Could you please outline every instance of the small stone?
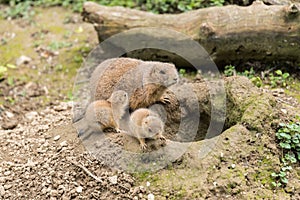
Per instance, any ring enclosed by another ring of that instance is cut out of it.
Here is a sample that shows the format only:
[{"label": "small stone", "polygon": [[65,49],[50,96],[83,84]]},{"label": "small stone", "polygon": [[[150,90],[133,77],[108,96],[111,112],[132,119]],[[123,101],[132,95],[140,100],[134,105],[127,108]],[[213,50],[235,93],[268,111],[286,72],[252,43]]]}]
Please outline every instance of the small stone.
[{"label": "small stone", "polygon": [[117,184],[117,177],[118,179],[117,175],[109,177],[108,176],[108,180],[109,180],[111,184]]},{"label": "small stone", "polygon": [[150,186],[150,182],[147,181],[146,184],[147,188],[148,187]]},{"label": "small stone", "polygon": [[14,114],[8,111],[6,111],[5,114],[8,118],[13,118],[14,116]]},{"label": "small stone", "polygon": [[234,169],[236,165],[234,163],[233,165],[232,163],[231,168]]},{"label": "small stone", "polygon": [[213,182],[214,187],[218,186],[217,185],[217,182]]},{"label": "small stone", "polygon": [[285,114],[287,114],[287,110],[285,109],[281,109],[281,112]]},{"label": "small stone", "polygon": [[35,167],[36,163],[37,162],[34,162],[30,159],[29,158],[26,165],[29,167]]},{"label": "small stone", "polygon": [[68,145],[67,141],[64,141],[60,143],[60,146],[63,147],[67,147]]},{"label": "small stone", "polygon": [[17,128],[17,126],[19,122],[18,120],[13,119],[8,121],[7,121],[3,123],[2,123],[1,127],[5,130],[7,130],[14,129],[16,126]]},{"label": "small stone", "polygon": [[68,106],[67,108],[67,105],[57,105],[59,106],[54,106],[54,108],[53,109],[58,112],[67,110]]},{"label": "small stone", "polygon": [[53,140],[56,141],[60,139],[60,135],[58,135],[54,137]]},{"label": "small stone", "polygon": [[44,138],[47,140],[51,138],[51,135],[46,134],[45,136],[44,134]]},{"label": "small stone", "polygon": [[47,192],[47,188],[45,187],[41,190],[41,194],[46,194]]},{"label": "small stone", "polygon": [[81,193],[83,189],[83,187],[82,186],[78,186],[76,189],[77,194],[78,193]]},{"label": "small stone", "polygon": [[4,174],[6,176],[8,176],[12,173],[9,171],[5,171]]},{"label": "small stone", "polygon": [[8,185],[4,185],[4,189],[7,190],[13,187],[11,186],[13,185],[6,184]]},{"label": "small stone", "polygon": [[139,192],[140,188],[139,187],[135,187],[132,192],[132,195],[135,195]]},{"label": "small stone", "polygon": [[0,177],[0,183],[4,183],[5,181],[5,177]]},{"label": "small stone", "polygon": [[31,112],[29,112],[25,114],[25,116],[28,120],[32,121],[38,114],[37,112],[33,111]]},{"label": "small stone", "polygon": [[135,196],[134,195],[133,200],[138,200],[138,198],[139,197]]},{"label": "small stone", "polygon": [[56,197],[58,195],[58,191],[56,190],[51,190],[50,193],[50,197]]},{"label": "small stone", "polygon": [[294,193],[295,192],[295,188],[293,186],[289,185],[287,185],[285,189],[286,192],[289,193]]},{"label": "small stone", "polygon": [[148,200],[154,200],[155,199],[153,194],[151,193],[149,194],[148,195]]},{"label": "small stone", "polygon": [[5,194],[5,190],[3,186],[1,184],[0,187],[0,196],[4,196]]},{"label": "small stone", "polygon": [[139,186],[139,190],[143,193],[147,192],[146,191],[146,190],[143,186]]},{"label": "small stone", "polygon": [[28,64],[32,59],[29,57],[23,55],[19,57],[16,61],[16,65],[19,66],[22,64]]}]

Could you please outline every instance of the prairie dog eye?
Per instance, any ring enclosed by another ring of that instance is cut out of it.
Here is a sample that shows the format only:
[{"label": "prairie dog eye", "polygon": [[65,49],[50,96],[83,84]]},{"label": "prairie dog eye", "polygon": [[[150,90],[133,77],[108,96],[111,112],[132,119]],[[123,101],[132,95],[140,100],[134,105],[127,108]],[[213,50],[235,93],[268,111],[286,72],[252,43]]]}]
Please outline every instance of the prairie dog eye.
[{"label": "prairie dog eye", "polygon": [[162,74],[166,74],[166,72],[162,70],[161,69],[159,73]]}]

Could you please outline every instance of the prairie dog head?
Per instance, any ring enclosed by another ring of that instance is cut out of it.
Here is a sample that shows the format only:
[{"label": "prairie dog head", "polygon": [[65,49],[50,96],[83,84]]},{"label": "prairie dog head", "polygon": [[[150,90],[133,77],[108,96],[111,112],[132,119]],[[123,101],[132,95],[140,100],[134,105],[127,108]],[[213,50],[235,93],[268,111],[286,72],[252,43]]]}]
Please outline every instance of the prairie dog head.
[{"label": "prairie dog head", "polygon": [[147,61],[146,64],[151,66],[149,68],[149,73],[146,73],[143,80],[143,84],[155,83],[163,86],[167,87],[176,83],[177,83],[179,78],[178,73],[175,67],[175,65],[169,63],[155,62]]},{"label": "prairie dog head", "polygon": [[142,122],[142,127],[144,135],[145,133],[144,137],[158,139],[162,134],[164,130],[164,125],[162,121],[159,117],[153,116],[149,116],[145,118],[144,118]]},{"label": "prairie dog head", "polygon": [[111,96],[108,100],[110,103],[111,101],[112,106],[118,106],[118,105],[126,107],[129,104],[129,100],[128,95],[125,91],[121,90],[116,90],[118,91],[114,91]]}]

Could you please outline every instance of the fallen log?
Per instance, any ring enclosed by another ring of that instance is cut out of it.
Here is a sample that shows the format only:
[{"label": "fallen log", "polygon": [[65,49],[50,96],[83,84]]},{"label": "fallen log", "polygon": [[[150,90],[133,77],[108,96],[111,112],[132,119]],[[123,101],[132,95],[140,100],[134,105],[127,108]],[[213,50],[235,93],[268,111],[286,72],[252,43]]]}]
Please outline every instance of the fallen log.
[{"label": "fallen log", "polygon": [[[83,16],[84,20],[93,24],[98,34],[99,41],[103,41],[113,35],[133,28],[154,27],[171,29],[185,34],[203,46],[218,66],[223,66],[227,64],[238,64],[245,63],[249,61],[259,61],[267,63],[271,63],[274,61],[287,61],[300,63],[300,21],[299,12],[300,4],[298,3],[287,5],[266,5],[261,2],[254,2],[251,6],[243,7],[233,5],[221,7],[214,7],[196,10],[178,14],[162,14],[160,15],[142,11],[120,7],[110,7],[102,6],[92,2],[85,2],[84,7]],[[145,50],[140,50],[129,53],[129,57],[135,57],[147,60],[154,58],[161,61],[170,61],[180,65],[187,65],[186,61],[178,62],[178,56],[168,52]],[[149,38],[163,40],[169,37],[165,34],[157,34],[154,36],[150,33]]]}]

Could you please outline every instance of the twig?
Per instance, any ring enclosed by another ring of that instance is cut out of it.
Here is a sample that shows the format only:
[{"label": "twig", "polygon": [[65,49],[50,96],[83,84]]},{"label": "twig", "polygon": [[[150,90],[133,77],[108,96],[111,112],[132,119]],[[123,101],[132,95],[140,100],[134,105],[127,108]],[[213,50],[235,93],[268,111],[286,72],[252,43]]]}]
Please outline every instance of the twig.
[{"label": "twig", "polygon": [[90,176],[96,180],[98,182],[102,183],[102,182],[101,178],[100,178],[96,176],[92,173],[85,167],[73,161],[70,161],[71,163],[80,168],[84,171]]}]

